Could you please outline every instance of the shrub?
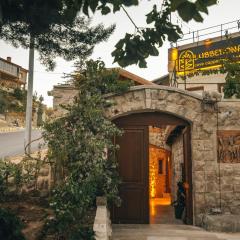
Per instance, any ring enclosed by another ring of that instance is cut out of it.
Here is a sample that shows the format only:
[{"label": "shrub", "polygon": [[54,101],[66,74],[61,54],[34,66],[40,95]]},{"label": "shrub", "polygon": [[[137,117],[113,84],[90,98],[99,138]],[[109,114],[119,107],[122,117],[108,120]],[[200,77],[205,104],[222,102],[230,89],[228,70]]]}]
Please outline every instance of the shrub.
[{"label": "shrub", "polygon": [[25,240],[25,238],[21,231],[23,227],[23,225],[18,217],[14,214],[9,211],[10,210],[2,209],[0,207],[0,239],[5,240]]},{"label": "shrub", "polygon": [[46,130],[43,134],[45,139],[48,143],[48,156],[53,165],[55,180],[58,186],[54,191],[51,205],[54,210],[57,224],[55,225],[58,231],[66,236],[66,239],[71,239],[70,236],[75,236],[79,231],[73,226],[76,224],[84,224],[85,218],[89,210],[95,203],[96,196],[101,195],[105,195],[109,201],[119,204],[118,189],[119,180],[115,155],[116,147],[113,142],[114,137],[122,133],[104,114],[105,109],[111,105],[103,95],[112,92],[119,93],[128,90],[130,82],[118,82],[118,72],[107,70],[102,61],[89,61],[85,64],[81,63],[78,64],[78,70],[70,77],[78,90],[78,94],[75,99],[73,105],[64,107],[68,110],[68,114],[63,117],[45,125]]}]

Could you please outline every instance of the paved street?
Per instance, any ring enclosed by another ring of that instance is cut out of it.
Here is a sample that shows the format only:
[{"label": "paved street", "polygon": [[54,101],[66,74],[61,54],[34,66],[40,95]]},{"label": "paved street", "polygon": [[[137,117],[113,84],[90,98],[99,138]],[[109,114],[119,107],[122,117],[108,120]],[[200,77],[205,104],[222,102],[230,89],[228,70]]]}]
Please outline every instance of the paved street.
[{"label": "paved street", "polygon": [[155,224],[147,225],[140,224],[138,225],[133,224],[127,225],[117,224],[113,226],[113,240],[240,240],[240,233],[218,233],[208,232],[200,228],[194,226],[182,225]]},{"label": "paved street", "polygon": [[[24,153],[24,130],[21,130],[21,131],[5,133],[0,133],[0,158],[2,158],[8,156],[12,156],[19,155]],[[32,140],[39,138],[41,135],[41,130],[33,130],[32,133]],[[38,145],[40,142],[44,142],[41,140],[39,141],[37,141],[32,144],[32,149],[33,151],[38,149]]]}]

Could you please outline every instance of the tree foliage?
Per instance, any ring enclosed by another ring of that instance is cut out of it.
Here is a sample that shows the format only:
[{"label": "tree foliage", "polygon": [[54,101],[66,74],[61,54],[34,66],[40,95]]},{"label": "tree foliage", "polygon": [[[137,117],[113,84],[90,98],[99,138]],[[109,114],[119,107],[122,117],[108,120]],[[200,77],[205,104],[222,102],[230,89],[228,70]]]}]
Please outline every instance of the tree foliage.
[{"label": "tree foliage", "polygon": [[83,17],[79,16],[78,14],[80,6],[79,1],[45,0],[36,0],[32,1],[26,0],[19,0],[15,1],[5,0],[0,1],[0,14],[1,18],[0,25],[0,38],[12,44],[16,47],[21,46],[28,49],[30,45],[30,34],[34,42],[34,48],[39,51],[40,61],[48,67],[48,69],[53,69],[55,65],[55,58],[58,56],[62,57],[67,60],[72,60],[78,57],[84,58],[88,56],[92,53],[94,46],[98,43],[107,39],[114,29],[114,25],[105,29],[103,25],[98,25],[94,27],[90,27],[90,22]]},{"label": "tree foliage", "polygon": [[0,207],[0,239],[10,240],[14,239],[15,240],[24,240],[26,239],[22,233],[23,225],[21,221],[17,216],[6,209],[1,209]]},{"label": "tree foliage", "polygon": [[[87,25],[77,14],[81,13],[88,17],[91,12],[101,11],[104,16],[111,12],[115,13],[123,7],[137,6],[141,2],[138,0],[98,0],[94,1],[76,0],[54,0],[50,1],[46,0],[34,0],[36,1],[22,0],[13,1],[7,0],[2,0],[0,4],[0,8],[2,15],[2,33],[0,33],[0,38],[10,41],[16,45],[20,44],[24,46],[30,46],[27,37],[30,31],[34,36],[39,36],[39,40],[36,40],[36,46],[39,51],[42,62],[48,64],[51,68],[55,65],[53,60],[58,54],[69,60],[76,54],[86,56],[92,52],[92,46],[96,43],[108,37],[113,28],[104,30],[102,26],[93,29],[89,35],[86,30],[81,31],[82,28]],[[171,42],[175,42],[181,37],[182,32],[179,26],[171,23],[171,13],[176,12],[186,22],[193,20],[200,22],[203,21],[203,13],[208,14],[208,7],[217,3],[217,0],[163,0],[162,6],[158,5],[154,5],[152,11],[146,15],[146,22],[149,27],[143,28],[137,28],[137,33],[133,34],[127,33],[124,38],[119,40],[112,54],[114,61],[123,67],[133,64],[137,64],[141,67],[146,67],[146,59],[150,56],[157,56],[159,53],[158,48],[162,46],[164,41],[167,39]],[[75,29],[73,34],[70,30]]]},{"label": "tree foliage", "polygon": [[[48,156],[55,171],[55,180],[59,185],[54,191],[54,195],[51,205],[55,212],[57,220],[56,226],[58,231],[63,233],[68,236],[67,239],[71,239],[70,235],[77,230],[75,223],[83,224],[86,219],[87,212],[94,204],[96,196],[101,195],[105,195],[109,201],[119,202],[118,193],[118,185],[119,181],[115,156],[116,147],[113,142],[113,138],[121,133],[113,123],[104,116],[104,109],[112,104],[105,99],[104,94],[111,92],[121,92],[128,89],[129,83],[124,82],[118,83],[118,72],[106,70],[102,61],[89,61],[85,64],[81,63],[78,64],[78,70],[70,76],[79,92],[74,101],[73,105],[67,107],[68,113],[63,117],[45,125],[44,137],[48,144],[49,149]],[[66,226],[72,225],[72,229]]]},{"label": "tree foliage", "polygon": [[226,78],[226,82],[224,86],[224,97],[226,98],[230,98],[234,96],[237,98],[240,98],[240,64],[235,62],[229,62],[229,61],[224,64],[224,69],[222,70],[227,73]]},{"label": "tree foliage", "polygon": [[[157,56],[159,53],[158,48],[161,47],[166,39],[171,42],[175,42],[181,38],[182,32],[178,25],[172,24],[171,19],[171,13],[176,11],[182,19],[187,22],[193,20],[199,22],[203,21],[202,13],[208,14],[208,7],[209,7],[217,3],[217,0],[197,0],[193,1],[187,0],[163,0],[162,5],[154,5],[152,11],[146,15],[146,23],[150,26],[142,29],[137,28],[137,34],[131,34],[127,33],[124,38],[119,40],[115,47],[115,49],[112,53],[115,62],[116,62],[123,67],[133,64],[137,64],[141,67],[146,67],[146,59],[150,56]],[[100,0],[96,1],[81,1],[81,11],[88,16],[90,10],[93,12],[100,10],[103,15],[110,13],[119,11],[124,6],[129,7],[131,6],[138,6],[140,1],[136,0]]]},{"label": "tree foliage", "polygon": [[39,97],[39,99],[37,111],[37,126],[39,127],[43,125],[43,118],[44,108],[43,101],[44,99],[42,95]]}]

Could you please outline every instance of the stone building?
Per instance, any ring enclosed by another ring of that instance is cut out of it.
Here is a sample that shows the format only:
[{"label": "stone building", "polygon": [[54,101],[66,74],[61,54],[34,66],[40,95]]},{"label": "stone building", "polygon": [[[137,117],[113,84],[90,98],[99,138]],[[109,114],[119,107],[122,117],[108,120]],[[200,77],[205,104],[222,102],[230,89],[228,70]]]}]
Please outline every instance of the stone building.
[{"label": "stone building", "polygon": [[0,88],[4,90],[9,90],[7,91],[17,88],[25,88],[27,77],[28,70],[27,70],[16,64],[11,61],[11,57],[7,57],[7,59],[0,58]]},{"label": "stone building", "polygon": [[[53,108],[55,117],[62,116],[66,111],[65,109],[61,107],[61,106],[72,103],[74,97],[77,93],[77,92],[73,85],[69,84],[61,84],[53,86],[53,90],[48,92],[48,95],[53,97]],[[143,85],[155,85],[155,84],[143,78],[132,73],[121,68],[114,68],[115,71],[116,69],[119,73],[119,81],[131,81],[134,86]]]},{"label": "stone building", "polygon": [[[202,226],[210,224],[207,217],[214,213],[219,213],[218,219],[213,222],[222,228],[222,224],[225,220],[225,214],[235,215],[230,221],[237,220],[240,213],[240,100],[233,99],[227,100],[215,95],[204,96],[174,87],[156,85],[121,69],[119,73],[136,83],[128,92],[121,95],[108,95],[108,98],[117,103],[106,110],[106,116],[110,119],[120,128],[124,130],[124,135],[116,139],[121,148],[117,154],[119,166],[119,172],[122,182],[119,189],[122,200],[121,208],[111,208],[111,218],[114,223],[171,223],[175,222],[173,208],[170,204],[177,199],[177,185],[179,181],[184,182],[186,202],[184,223]],[[76,90],[72,86],[66,85],[54,86],[52,93],[54,97],[54,108],[58,117],[64,113],[59,105],[70,103],[76,94]],[[239,230],[237,223],[227,223],[232,231]]]}]

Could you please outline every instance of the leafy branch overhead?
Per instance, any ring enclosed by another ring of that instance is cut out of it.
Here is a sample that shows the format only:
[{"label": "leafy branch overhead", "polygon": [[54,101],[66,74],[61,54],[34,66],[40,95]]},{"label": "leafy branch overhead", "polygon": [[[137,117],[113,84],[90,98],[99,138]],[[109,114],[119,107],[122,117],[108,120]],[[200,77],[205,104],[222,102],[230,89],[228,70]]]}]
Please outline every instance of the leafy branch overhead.
[{"label": "leafy branch overhead", "polygon": [[0,38],[16,47],[20,47],[29,48],[30,44],[30,34],[34,39],[34,47],[39,53],[41,62],[51,70],[55,67],[55,58],[58,56],[62,57],[67,60],[72,60],[78,58],[85,58],[91,54],[95,45],[100,42],[106,40],[114,30],[114,26],[106,28],[101,24],[94,27],[90,27],[90,21],[83,16],[79,16],[79,11],[81,7],[80,1],[48,0],[33,0],[35,1],[23,0],[14,1],[6,0],[0,0]]},{"label": "leafy branch overhead", "polygon": [[[187,22],[191,20],[194,20],[202,23],[203,19],[202,13],[208,14],[208,7],[217,4],[217,0],[198,0],[194,1],[186,0],[163,0],[163,4],[161,10],[159,10],[160,6],[154,5],[152,11],[146,15],[146,23],[151,26],[143,29],[137,28],[137,34],[131,34],[127,33],[124,38],[119,40],[115,47],[115,49],[112,54],[115,63],[116,62],[122,67],[124,67],[133,64],[137,64],[141,67],[146,67],[146,59],[150,56],[157,56],[159,53],[158,48],[161,47],[166,39],[171,42],[175,42],[181,38],[182,32],[179,26],[171,23],[171,13],[176,11],[182,19]],[[122,6],[130,7],[131,6],[137,6],[140,2],[137,0],[108,0],[110,1],[102,0],[97,1],[82,1],[82,10],[84,14],[88,15],[90,10],[93,12],[100,10],[103,15],[120,10]]]},{"label": "leafy branch overhead", "polygon": [[[102,15],[117,12],[123,7],[139,6],[140,0],[50,0],[36,0],[32,1],[26,0],[10,1],[12,0],[1,0],[0,5],[0,38],[10,42],[16,46],[20,45],[24,47],[29,47],[29,34],[31,33],[35,38],[36,49],[39,51],[42,62],[46,64],[50,69],[54,67],[54,57],[61,56],[68,60],[72,60],[78,56],[85,57],[91,54],[95,44],[107,39],[114,29],[113,26],[106,29],[101,25],[94,28],[86,27],[90,25],[83,17],[79,17],[79,12],[88,17],[91,11],[93,13],[100,11]],[[213,5],[217,4],[217,0],[163,0],[163,5],[159,4],[154,6],[151,12],[146,15],[146,22],[149,27],[143,29],[137,28],[137,34],[131,34],[127,33],[124,38],[119,40],[112,54],[114,58],[114,62],[118,62],[120,66],[124,67],[132,64],[137,64],[141,67],[146,67],[146,59],[150,56],[157,56],[159,53],[158,48],[161,47],[166,39],[171,42],[175,42],[181,37],[182,32],[179,26],[171,23],[171,13],[176,12],[186,22],[193,20],[200,22],[204,20],[202,14],[208,14],[208,8]]]}]

